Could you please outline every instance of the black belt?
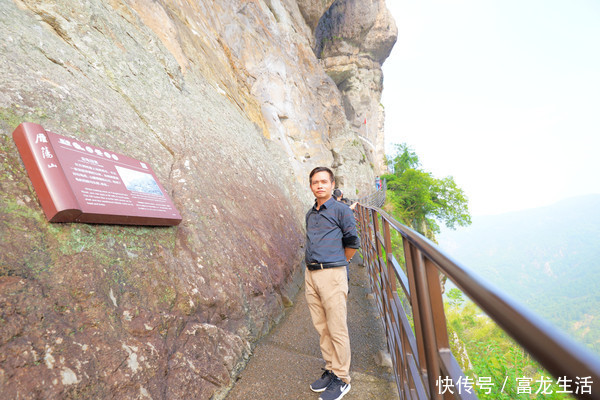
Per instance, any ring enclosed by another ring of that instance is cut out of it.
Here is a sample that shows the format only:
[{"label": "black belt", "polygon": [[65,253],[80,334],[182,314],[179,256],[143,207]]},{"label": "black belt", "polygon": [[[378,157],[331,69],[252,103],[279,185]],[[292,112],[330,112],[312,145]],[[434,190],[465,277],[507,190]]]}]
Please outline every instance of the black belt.
[{"label": "black belt", "polygon": [[349,264],[346,262],[330,262],[328,263],[306,263],[307,268],[312,271],[315,270],[346,266]]}]

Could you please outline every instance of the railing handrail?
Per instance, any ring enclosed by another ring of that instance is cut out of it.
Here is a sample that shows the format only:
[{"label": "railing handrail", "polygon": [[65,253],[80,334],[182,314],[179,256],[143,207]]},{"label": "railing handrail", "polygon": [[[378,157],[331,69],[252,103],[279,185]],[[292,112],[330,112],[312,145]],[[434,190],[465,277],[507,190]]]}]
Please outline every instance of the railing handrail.
[{"label": "railing handrail", "polygon": [[[382,210],[376,207],[359,204],[358,210],[363,246],[367,251],[367,262],[383,276],[391,270],[402,283],[402,278],[393,266],[393,255],[383,259],[382,246],[387,256],[391,254],[389,235],[389,227],[400,233],[404,243],[408,268],[410,262],[409,283],[415,292],[421,292],[422,300],[416,294],[411,292],[413,313],[423,321],[416,321],[420,326],[415,328],[415,336],[418,330],[426,337],[416,338],[421,348],[433,345],[437,348],[435,353],[420,354],[421,368],[428,375],[429,397],[436,398],[430,375],[441,376],[440,368],[449,369],[451,363],[454,369],[458,366],[453,356],[446,362],[442,359],[449,354],[447,332],[438,332],[446,329],[445,317],[442,303],[440,312],[441,293],[428,292],[435,284],[433,270],[441,272],[468,296],[493,320],[511,336],[547,370],[556,377],[581,378],[591,376],[591,393],[573,394],[581,398],[600,399],[600,360],[588,350],[515,301],[471,270],[449,256],[435,244],[418,233],[400,223]],[[378,299],[382,313],[393,308],[393,299]],[[387,295],[382,282],[372,280],[372,284],[382,286],[373,291],[383,296]],[[404,381],[398,383],[399,391],[408,387],[404,379],[396,373],[397,378]],[[394,318],[400,323],[395,316],[382,315],[384,324]],[[403,327],[386,327],[386,332],[400,331]],[[384,231],[382,236],[378,225],[378,215],[382,220]],[[424,304],[432,310],[420,310]],[[434,332],[427,332],[427,323]],[[430,366],[434,366],[435,371],[430,371]],[[389,284],[395,289],[395,282]],[[439,360],[434,360],[436,353]]]}]

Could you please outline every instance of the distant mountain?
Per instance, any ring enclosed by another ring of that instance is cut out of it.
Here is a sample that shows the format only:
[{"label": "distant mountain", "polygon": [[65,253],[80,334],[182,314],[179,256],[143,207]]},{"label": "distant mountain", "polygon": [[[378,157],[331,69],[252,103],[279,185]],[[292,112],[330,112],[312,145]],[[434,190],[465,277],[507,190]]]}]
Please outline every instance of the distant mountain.
[{"label": "distant mountain", "polygon": [[474,217],[472,226],[455,231],[444,230],[439,237],[440,246],[449,254],[552,323],[600,354],[600,195],[589,195],[565,200],[546,207],[492,216]]}]

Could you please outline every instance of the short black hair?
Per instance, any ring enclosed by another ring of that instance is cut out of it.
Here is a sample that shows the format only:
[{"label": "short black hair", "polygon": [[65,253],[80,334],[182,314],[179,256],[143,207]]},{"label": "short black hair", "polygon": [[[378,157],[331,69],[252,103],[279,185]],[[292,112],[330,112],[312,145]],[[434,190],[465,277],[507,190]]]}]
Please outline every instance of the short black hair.
[{"label": "short black hair", "polygon": [[342,196],[342,191],[340,189],[336,189],[333,191],[333,195],[336,199]]},{"label": "short black hair", "polygon": [[309,179],[309,183],[313,184],[312,183],[312,178],[316,173],[325,171],[329,173],[331,182],[335,181],[334,180],[334,175],[330,168],[326,167],[316,167],[310,172]]}]

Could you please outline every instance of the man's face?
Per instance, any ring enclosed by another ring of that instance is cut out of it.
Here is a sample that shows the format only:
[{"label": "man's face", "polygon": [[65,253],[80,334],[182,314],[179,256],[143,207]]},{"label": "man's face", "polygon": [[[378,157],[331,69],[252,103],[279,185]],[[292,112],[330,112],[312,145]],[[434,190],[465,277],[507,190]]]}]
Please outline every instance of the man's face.
[{"label": "man's face", "polygon": [[332,194],[334,182],[330,180],[330,174],[326,171],[320,171],[313,175],[311,179],[311,189],[314,195],[318,199],[328,199]]}]

